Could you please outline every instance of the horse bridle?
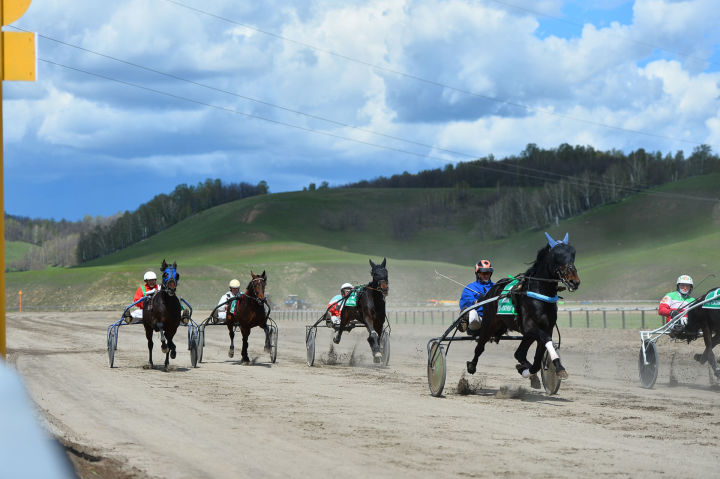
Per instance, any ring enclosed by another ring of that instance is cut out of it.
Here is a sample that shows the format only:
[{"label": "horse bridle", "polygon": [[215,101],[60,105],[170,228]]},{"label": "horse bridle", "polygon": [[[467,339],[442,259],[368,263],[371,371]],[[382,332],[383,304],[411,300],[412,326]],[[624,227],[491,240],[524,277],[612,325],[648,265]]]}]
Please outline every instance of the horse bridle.
[{"label": "horse bridle", "polygon": [[[261,298],[257,297],[257,293],[255,289],[255,282],[257,281],[262,282],[264,285],[266,281],[261,275],[257,277],[252,279],[248,288],[245,294],[250,298],[251,298],[260,304],[267,304],[266,298]],[[250,293],[252,288],[252,295]]]},{"label": "horse bridle", "polygon": [[[176,280],[177,272],[173,266],[168,265],[162,272],[162,279],[163,277],[162,284],[163,288],[167,290],[168,294],[174,295],[176,290],[179,279]],[[171,280],[175,285],[175,287],[171,288],[167,285]]]}]

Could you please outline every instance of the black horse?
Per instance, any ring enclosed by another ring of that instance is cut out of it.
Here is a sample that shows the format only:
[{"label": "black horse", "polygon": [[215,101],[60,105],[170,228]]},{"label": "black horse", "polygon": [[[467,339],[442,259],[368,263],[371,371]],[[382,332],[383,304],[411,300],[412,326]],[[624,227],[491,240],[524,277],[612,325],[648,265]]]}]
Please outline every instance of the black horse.
[{"label": "black horse", "polygon": [[372,279],[370,283],[357,289],[356,307],[344,306],[341,315],[341,322],[333,341],[339,343],[343,332],[350,322],[357,319],[363,321],[369,333],[368,340],[373,353],[375,363],[380,363],[382,359],[382,354],[379,342],[386,317],[386,306],[385,299],[389,291],[388,273],[386,267],[386,257],[378,266],[370,258],[371,273]]},{"label": "black horse", "polygon": [[154,332],[160,332],[162,352],[166,354],[164,365],[167,371],[169,363],[169,358],[176,359],[176,346],[172,340],[182,319],[182,310],[180,302],[175,293],[180,276],[178,272],[176,262],[169,266],[164,259],[161,264],[162,282],[160,290],[153,294],[151,301],[143,301],[143,322],[148,343],[149,357],[149,366],[153,367],[152,355],[153,343],[152,337]]},{"label": "black horse", "polygon": [[227,310],[226,321],[231,342],[228,354],[231,359],[234,355],[234,326],[239,326],[242,338],[241,363],[247,363],[251,362],[247,353],[248,347],[248,338],[252,327],[260,326],[265,332],[265,351],[270,352],[271,346],[270,329],[267,323],[268,317],[265,310],[266,301],[265,294],[265,288],[267,280],[267,276],[264,270],[261,275],[256,275],[251,271],[251,279],[244,293],[226,305]]},{"label": "black horse", "polygon": [[705,351],[701,354],[697,354],[693,357],[702,364],[709,361],[710,366],[713,370],[715,376],[720,379],[720,368],[717,363],[713,348],[720,343],[720,309],[700,306],[692,307],[708,298],[710,293],[714,293],[718,288],[713,288],[704,295],[687,306],[689,310],[687,314],[687,322],[683,332],[690,342],[690,340],[697,337],[701,330],[705,346]]},{"label": "black horse", "polygon": [[[478,359],[484,350],[486,343],[493,338],[497,340],[509,330],[518,331],[524,335],[514,355],[518,362],[517,369],[525,377],[531,377],[540,370],[544,350],[548,351],[559,378],[565,379],[569,376],[561,363],[552,341],[552,332],[557,320],[557,293],[563,289],[558,283],[563,283],[570,292],[576,290],[581,282],[574,264],[575,258],[575,250],[568,242],[568,234],[562,241],[555,241],[546,233],[548,244],[538,251],[534,264],[523,274],[516,277],[520,281],[508,292],[517,315],[498,314],[498,301],[487,303],[483,308],[483,318],[477,338],[477,344],[472,361],[467,361],[467,369],[470,374],[474,374]],[[502,279],[491,288],[485,298],[501,295],[511,279]],[[528,363],[526,356],[529,348],[533,342],[538,342],[533,364]]]}]

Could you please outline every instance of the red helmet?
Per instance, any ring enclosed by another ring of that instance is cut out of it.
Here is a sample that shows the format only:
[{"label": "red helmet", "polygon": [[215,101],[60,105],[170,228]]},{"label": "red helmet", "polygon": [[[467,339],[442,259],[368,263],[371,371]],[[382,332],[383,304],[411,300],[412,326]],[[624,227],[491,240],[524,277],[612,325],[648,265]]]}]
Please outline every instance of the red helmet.
[{"label": "red helmet", "polygon": [[494,270],[492,266],[490,261],[485,259],[481,259],[475,266],[475,273],[484,272],[492,273]]}]

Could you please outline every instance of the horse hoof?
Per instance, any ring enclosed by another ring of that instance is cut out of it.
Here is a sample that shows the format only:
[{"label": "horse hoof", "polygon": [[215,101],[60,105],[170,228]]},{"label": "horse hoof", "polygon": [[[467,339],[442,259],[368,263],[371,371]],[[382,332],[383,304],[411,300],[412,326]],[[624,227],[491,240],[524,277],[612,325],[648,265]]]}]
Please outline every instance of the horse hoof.
[{"label": "horse hoof", "polygon": [[532,389],[541,389],[542,387],[540,379],[538,378],[537,374],[535,374],[530,376],[530,384]]},{"label": "horse hoof", "polygon": [[334,338],[333,336],[333,341],[335,344],[339,344],[340,340],[340,338],[336,336]]},{"label": "horse hoof", "polygon": [[704,364],[706,361],[704,359],[702,354],[695,354],[694,357],[695,360],[701,364]]},{"label": "horse hoof", "polygon": [[265,347],[264,350],[264,352],[269,353],[272,351],[271,347]]},{"label": "horse hoof", "polygon": [[229,358],[233,358],[234,356],[234,350],[232,349],[231,348],[228,352],[228,356]]},{"label": "horse hoof", "polygon": [[167,354],[168,351],[168,347],[166,346],[162,346],[161,349],[163,354]]},{"label": "horse hoof", "polygon": [[175,359],[176,357],[176,350],[171,350],[170,353],[170,357],[171,359]]},{"label": "horse hoof", "polygon": [[382,362],[382,354],[380,353],[376,353],[373,359],[374,363],[378,364]]},{"label": "horse hoof", "polygon": [[556,374],[559,379],[564,380],[568,379],[568,374],[566,370],[564,369],[563,369],[559,371],[556,371]]},{"label": "horse hoof", "polygon": [[241,363],[244,364],[250,364],[250,362],[249,357],[247,358],[242,358]]},{"label": "horse hoof", "polygon": [[467,372],[470,374],[474,374],[476,371],[476,364],[470,361],[467,361],[466,365],[467,369]]}]

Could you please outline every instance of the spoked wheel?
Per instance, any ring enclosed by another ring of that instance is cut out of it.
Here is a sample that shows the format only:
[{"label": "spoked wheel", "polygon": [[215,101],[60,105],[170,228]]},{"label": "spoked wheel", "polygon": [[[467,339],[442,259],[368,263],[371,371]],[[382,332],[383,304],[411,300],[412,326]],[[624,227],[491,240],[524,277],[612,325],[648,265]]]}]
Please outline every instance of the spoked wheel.
[{"label": "spoked wheel", "polygon": [[199,329],[198,334],[198,341],[197,348],[198,362],[202,362],[204,346],[205,344],[205,334],[204,327]]},{"label": "spoked wheel", "polygon": [[196,331],[192,333],[189,347],[190,351],[191,364],[195,369],[197,366],[199,356],[198,355],[199,333]]},{"label": "spoked wheel", "polygon": [[270,334],[271,348],[270,355],[271,363],[276,363],[277,353],[278,329],[275,325],[270,325],[271,330]]},{"label": "spoked wheel", "polygon": [[[638,365],[640,381],[643,388],[652,388],[656,381],[658,373],[658,354],[656,344],[651,341],[643,341],[639,354]],[[643,358],[643,349],[646,352]]]},{"label": "spoked wheel", "polygon": [[446,376],[445,348],[437,341],[433,341],[428,344],[428,363],[427,367],[428,383],[432,397],[439,397],[442,393],[445,384]]},{"label": "spoked wheel", "polygon": [[315,358],[315,349],[316,329],[311,327],[307,329],[306,336],[307,361],[308,366],[313,366]]},{"label": "spoked wheel", "polygon": [[548,395],[552,395],[556,394],[560,387],[562,381],[558,376],[554,365],[551,360],[548,352],[546,351],[543,357],[542,362],[541,371],[540,369],[542,383],[545,390]]},{"label": "spoked wheel", "polygon": [[390,357],[390,334],[387,329],[382,332],[380,339],[380,348],[382,356],[381,365],[385,367],[388,366]]},{"label": "spoked wheel", "polygon": [[108,334],[107,345],[108,354],[110,367],[112,368],[114,364],[114,355],[117,348],[117,328],[111,328]]}]

